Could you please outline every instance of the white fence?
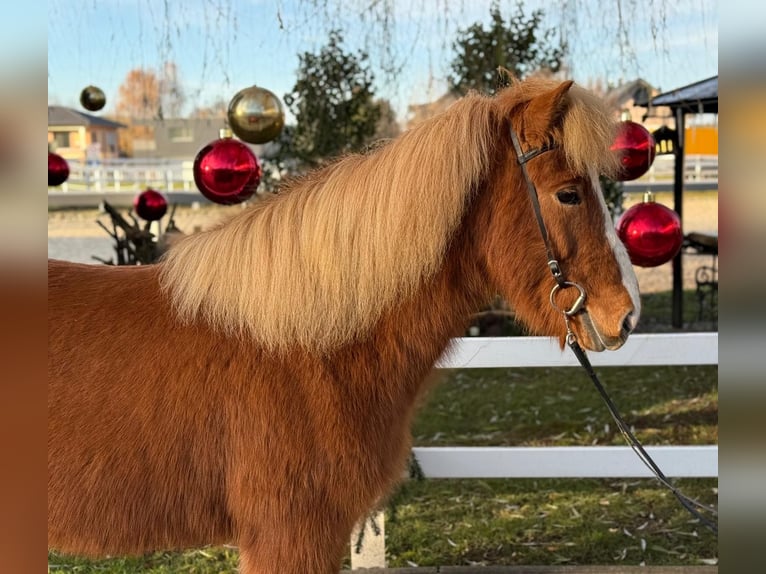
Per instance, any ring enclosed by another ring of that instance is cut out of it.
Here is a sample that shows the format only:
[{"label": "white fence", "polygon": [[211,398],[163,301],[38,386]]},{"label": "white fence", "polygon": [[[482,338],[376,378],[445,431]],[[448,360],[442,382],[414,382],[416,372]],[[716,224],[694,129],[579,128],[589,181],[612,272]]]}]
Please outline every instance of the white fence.
[{"label": "white fence", "polygon": [[[686,155],[684,163],[684,182],[718,182],[718,155]],[[626,187],[637,184],[673,182],[675,165],[674,155],[658,155],[654,160],[646,174],[636,180],[625,182]]]},{"label": "white fence", "polygon": [[[91,164],[69,160],[70,175],[67,181],[58,188],[62,192],[79,192],[88,191],[103,192],[140,191],[150,186],[161,191],[191,191],[196,190],[193,174],[193,160],[133,159],[112,159],[96,164]],[[685,182],[718,182],[718,156],[686,156],[685,167]],[[651,183],[672,183],[673,179],[674,161],[673,156],[657,156],[648,173],[633,182],[626,182],[626,187]]]},{"label": "white fence", "polygon": [[[413,450],[426,478],[468,478],[649,477],[653,476],[629,446],[576,446],[572,447],[421,447]],[[436,366],[444,369],[506,367],[578,367],[579,363],[569,349],[561,351],[556,340],[537,337],[514,337],[510,338],[455,338],[451,347]],[[595,367],[619,366],[700,365],[718,365],[718,332],[674,334],[633,334],[621,349],[612,352],[592,353],[588,356]],[[718,445],[713,445],[646,446],[647,451],[668,477],[718,477]],[[385,567],[385,530],[382,512],[375,519],[382,533],[377,537],[367,522],[362,553],[351,552],[351,568]],[[581,373],[584,385],[592,385],[585,373]],[[601,399],[594,388],[594,401],[600,403]],[[358,534],[353,533],[352,548]]]},{"label": "white fence", "polygon": [[97,163],[87,163],[69,160],[70,176],[59,188],[61,192],[80,192],[84,191],[105,192],[119,192],[132,191],[139,192],[148,187],[164,191],[191,191],[197,189],[193,176],[193,161],[154,159],[112,159]]}]

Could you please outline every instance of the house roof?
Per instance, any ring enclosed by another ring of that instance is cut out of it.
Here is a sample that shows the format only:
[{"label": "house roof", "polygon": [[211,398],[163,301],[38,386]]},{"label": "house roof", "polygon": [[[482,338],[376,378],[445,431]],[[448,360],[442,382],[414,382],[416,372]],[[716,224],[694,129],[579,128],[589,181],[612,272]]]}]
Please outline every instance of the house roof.
[{"label": "house roof", "polygon": [[408,128],[443,111],[460,98],[454,93],[449,91],[444,94],[434,101],[422,104],[410,104],[408,107],[408,114],[409,118],[407,121]]},{"label": "house roof", "polygon": [[80,126],[116,128],[121,128],[128,127],[123,124],[73,109],[61,106],[48,106],[48,126]]},{"label": "house roof", "polygon": [[654,87],[646,81],[640,78],[636,79],[608,90],[605,96],[607,104],[618,109],[631,100],[638,104],[639,101],[646,101],[656,91]]},{"label": "house roof", "polygon": [[668,106],[674,109],[680,108],[691,113],[718,113],[718,75],[655,96],[649,101],[635,102],[639,105],[647,107]]}]

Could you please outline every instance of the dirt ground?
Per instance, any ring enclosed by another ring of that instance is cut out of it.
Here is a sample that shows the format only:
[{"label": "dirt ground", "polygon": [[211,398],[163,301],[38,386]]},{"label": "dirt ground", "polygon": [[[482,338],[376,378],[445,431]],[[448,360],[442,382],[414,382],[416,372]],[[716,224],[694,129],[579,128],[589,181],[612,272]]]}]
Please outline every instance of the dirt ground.
[{"label": "dirt ground", "polygon": [[[48,211],[48,237],[104,237],[106,232],[96,224],[96,220],[109,224],[109,216],[94,209]],[[683,206],[683,221],[684,233],[697,232],[717,235],[718,227],[718,193],[714,191],[705,192],[689,192],[685,194]],[[244,206],[208,206],[201,207],[179,206],[175,213],[175,221],[178,228],[187,233],[211,227]],[[672,285],[672,270],[671,263],[652,268],[635,268],[642,293],[671,290]],[[698,266],[711,264],[711,256],[685,252],[683,262],[685,288],[695,288],[694,274]],[[642,200],[641,194],[629,194],[624,203],[625,210]],[[670,193],[658,193],[655,201],[672,207],[672,197]]]}]

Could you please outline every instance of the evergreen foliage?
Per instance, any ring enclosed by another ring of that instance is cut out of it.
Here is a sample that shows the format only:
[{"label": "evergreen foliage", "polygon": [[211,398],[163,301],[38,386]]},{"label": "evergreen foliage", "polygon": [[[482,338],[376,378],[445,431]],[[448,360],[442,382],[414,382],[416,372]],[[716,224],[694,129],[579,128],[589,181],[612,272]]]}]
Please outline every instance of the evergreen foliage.
[{"label": "evergreen foliage", "polygon": [[347,52],[343,46],[343,34],[338,30],[332,30],[327,44],[317,54],[306,52],[299,56],[298,78],[291,92],[284,96],[284,101],[297,120],[294,128],[286,132],[281,140],[282,156],[291,157],[302,166],[315,166],[342,154],[362,150],[374,137],[381,113],[381,105],[375,101],[373,85],[374,77],[368,62],[368,55],[362,51],[355,53]]},{"label": "evergreen foliage", "polygon": [[563,42],[555,43],[555,29],[541,29],[544,13],[542,9],[533,10],[528,17],[524,12],[523,3],[519,2],[509,20],[505,20],[496,1],[490,7],[491,22],[487,29],[480,21],[458,32],[458,38],[453,44],[455,56],[451,64],[452,72],[448,79],[451,89],[462,96],[470,90],[492,93],[505,81],[498,73],[498,68],[504,68],[520,79],[538,71],[556,72],[561,70],[567,47]]}]

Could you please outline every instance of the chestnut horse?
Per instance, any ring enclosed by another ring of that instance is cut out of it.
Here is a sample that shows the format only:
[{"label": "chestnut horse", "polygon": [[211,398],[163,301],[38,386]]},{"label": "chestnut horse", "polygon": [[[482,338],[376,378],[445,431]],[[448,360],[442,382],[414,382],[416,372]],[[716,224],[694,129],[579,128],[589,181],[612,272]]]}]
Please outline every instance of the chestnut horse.
[{"label": "chestnut horse", "polygon": [[[232,542],[240,547],[240,569],[244,574],[337,572],[354,524],[389,492],[402,475],[410,447],[410,423],[429,372],[452,338],[464,331],[473,313],[499,292],[532,333],[565,339],[565,320],[548,300],[553,284],[545,248],[510,134],[513,129],[524,149],[549,148],[526,164],[529,177],[536,187],[551,246],[568,278],[587,291],[586,305],[569,319],[580,344],[595,351],[620,347],[639,318],[638,288],[627,254],[615,234],[597,179],[618,167],[610,148],[615,126],[601,100],[571,83],[534,79],[516,83],[494,97],[470,95],[386,145],[362,155],[351,155],[287,185],[282,192],[239,213],[221,226],[182,238],[157,265],[118,268],[49,261],[48,540],[50,549],[87,556],[124,555]],[[578,293],[566,288],[559,304],[571,304]]]}]

